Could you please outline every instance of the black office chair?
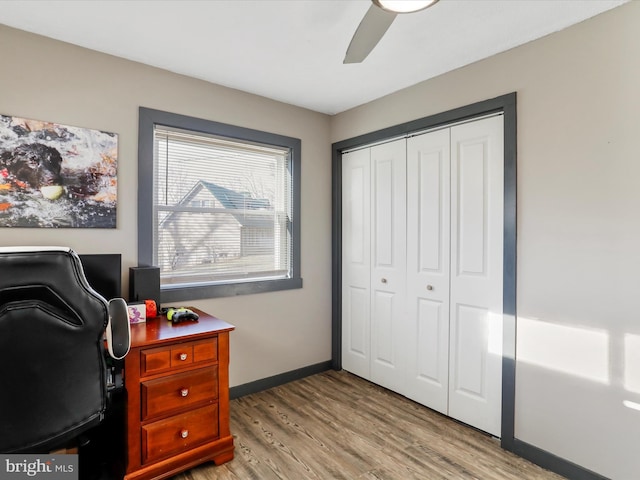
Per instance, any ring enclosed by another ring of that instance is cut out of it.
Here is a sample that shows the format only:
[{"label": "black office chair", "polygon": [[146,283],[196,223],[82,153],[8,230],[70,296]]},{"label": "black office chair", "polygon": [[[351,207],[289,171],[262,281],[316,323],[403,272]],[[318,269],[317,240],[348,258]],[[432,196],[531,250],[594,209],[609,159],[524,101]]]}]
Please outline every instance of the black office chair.
[{"label": "black office chair", "polygon": [[108,362],[105,353],[105,333],[108,353],[115,359],[121,359],[129,352],[130,334],[126,304],[123,299],[113,299],[108,302],[90,287],[85,277],[80,259],[72,249],[57,247],[2,247],[0,254],[0,453],[45,453],[67,446],[69,442],[100,423],[105,416],[108,402]]}]

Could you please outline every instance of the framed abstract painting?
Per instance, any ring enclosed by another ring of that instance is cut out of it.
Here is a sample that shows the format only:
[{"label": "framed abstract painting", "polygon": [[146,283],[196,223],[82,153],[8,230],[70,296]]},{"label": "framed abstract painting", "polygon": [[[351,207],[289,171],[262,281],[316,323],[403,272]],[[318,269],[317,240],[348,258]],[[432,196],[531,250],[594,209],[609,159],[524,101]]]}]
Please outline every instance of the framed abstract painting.
[{"label": "framed abstract painting", "polygon": [[113,133],[12,116],[0,115],[0,227],[73,228],[116,228],[118,135]]}]

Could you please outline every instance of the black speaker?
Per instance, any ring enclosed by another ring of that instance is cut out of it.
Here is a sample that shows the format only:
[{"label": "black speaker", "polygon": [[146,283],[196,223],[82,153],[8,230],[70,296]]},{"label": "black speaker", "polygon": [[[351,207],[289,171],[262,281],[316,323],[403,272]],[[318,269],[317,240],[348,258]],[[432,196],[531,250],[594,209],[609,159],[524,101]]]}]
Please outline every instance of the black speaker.
[{"label": "black speaker", "polygon": [[160,310],[160,272],[159,267],[130,267],[129,272],[129,302],[143,302],[146,300],[155,300],[158,311]]}]

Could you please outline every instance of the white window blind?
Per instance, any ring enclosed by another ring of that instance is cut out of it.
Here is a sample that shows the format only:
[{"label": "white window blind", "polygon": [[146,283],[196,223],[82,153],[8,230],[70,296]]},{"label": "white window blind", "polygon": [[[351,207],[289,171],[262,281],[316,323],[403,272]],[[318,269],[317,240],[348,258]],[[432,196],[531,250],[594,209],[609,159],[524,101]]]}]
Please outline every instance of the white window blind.
[{"label": "white window blind", "polygon": [[154,223],[153,256],[154,264],[160,267],[162,286],[177,286],[242,282],[291,277],[292,259],[291,221],[292,215],[292,180],[289,166],[290,148],[250,143],[227,138],[222,138],[156,125],[154,131]]}]

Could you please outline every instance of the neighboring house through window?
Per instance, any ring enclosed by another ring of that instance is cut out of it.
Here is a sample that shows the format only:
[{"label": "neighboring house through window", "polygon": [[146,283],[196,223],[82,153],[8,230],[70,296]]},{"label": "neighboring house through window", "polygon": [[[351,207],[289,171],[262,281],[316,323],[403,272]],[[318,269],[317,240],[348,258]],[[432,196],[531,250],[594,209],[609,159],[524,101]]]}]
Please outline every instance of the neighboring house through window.
[{"label": "neighboring house through window", "polygon": [[140,265],[154,265],[160,268],[162,301],[167,302],[271,291],[301,287],[299,251],[300,165],[301,140],[293,138],[140,107],[139,150],[139,231],[138,252]]}]

